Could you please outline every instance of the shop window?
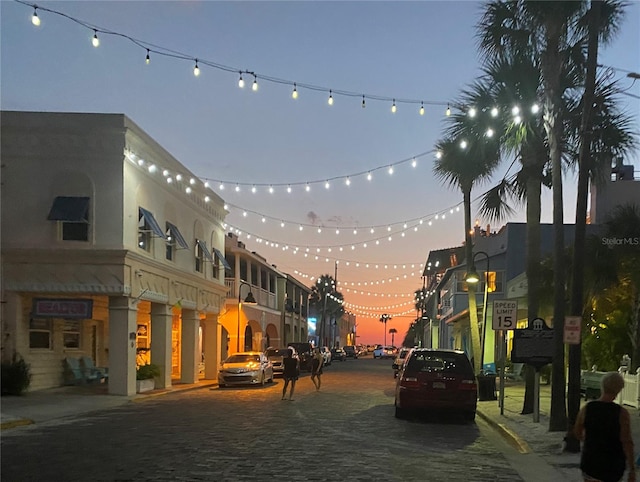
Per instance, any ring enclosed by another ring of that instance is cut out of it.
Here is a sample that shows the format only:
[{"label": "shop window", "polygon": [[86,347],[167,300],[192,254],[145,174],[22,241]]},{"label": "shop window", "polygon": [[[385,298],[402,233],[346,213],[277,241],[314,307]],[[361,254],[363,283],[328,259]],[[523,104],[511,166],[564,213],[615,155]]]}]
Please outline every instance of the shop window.
[{"label": "shop window", "polygon": [[63,338],[63,342],[64,348],[69,349],[80,349],[80,320],[64,320]]},{"label": "shop window", "polygon": [[29,347],[33,349],[52,349],[52,323],[50,319],[31,319],[29,326]]},{"label": "shop window", "polygon": [[169,223],[167,223],[167,227],[166,234],[167,238],[166,245],[166,259],[170,261],[174,260],[174,256],[176,248],[176,241],[172,234],[170,226],[169,228]]},{"label": "shop window", "polygon": [[151,228],[146,218],[143,213],[142,209],[139,209],[138,234],[138,246],[142,249],[146,251],[151,251]]},{"label": "shop window", "polygon": [[200,240],[196,240],[195,249],[195,271],[202,273],[204,269],[204,251],[202,243]]}]

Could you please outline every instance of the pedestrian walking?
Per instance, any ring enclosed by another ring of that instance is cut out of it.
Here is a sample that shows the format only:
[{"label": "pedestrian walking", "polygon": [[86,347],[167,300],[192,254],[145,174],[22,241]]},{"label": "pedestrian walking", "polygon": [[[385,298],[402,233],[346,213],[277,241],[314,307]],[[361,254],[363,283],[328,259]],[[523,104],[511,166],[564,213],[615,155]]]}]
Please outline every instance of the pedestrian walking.
[{"label": "pedestrian walking", "polygon": [[319,348],[314,348],[314,357],[312,361],[312,367],[311,380],[316,388],[316,391],[319,391],[321,386],[321,376],[323,372],[324,358]]},{"label": "pedestrian walking", "polygon": [[599,399],[590,402],[581,408],[577,417],[574,430],[576,437],[583,441],[580,467],[582,471],[585,482],[617,482],[621,480],[625,471],[625,465],[628,470],[628,482],[636,481],[634,457],[634,446],[631,432],[629,412],[614,401],[616,397],[624,387],[624,380],[621,374],[617,372],[610,372],[603,376],[601,383],[601,395]]},{"label": "pedestrian walking", "polygon": [[289,400],[293,400],[293,396],[296,382],[299,376],[300,368],[298,359],[293,357],[293,352],[290,348],[286,350],[286,355],[283,359],[283,374],[284,384],[282,392],[282,400],[286,400],[286,392],[289,385],[291,386],[289,396]]}]

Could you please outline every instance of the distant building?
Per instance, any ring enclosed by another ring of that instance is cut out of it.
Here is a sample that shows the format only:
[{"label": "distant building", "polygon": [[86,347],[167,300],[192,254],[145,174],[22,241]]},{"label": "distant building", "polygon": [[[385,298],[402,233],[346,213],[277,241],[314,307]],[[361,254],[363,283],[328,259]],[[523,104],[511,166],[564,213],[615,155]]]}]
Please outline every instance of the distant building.
[{"label": "distant building", "polygon": [[607,216],[614,210],[616,206],[629,203],[634,203],[640,207],[640,177],[634,176],[634,169],[632,165],[624,165],[621,159],[617,159],[615,166],[611,170],[611,176],[604,183],[600,185],[593,183],[591,185],[589,217],[590,224],[601,224],[605,221]]}]

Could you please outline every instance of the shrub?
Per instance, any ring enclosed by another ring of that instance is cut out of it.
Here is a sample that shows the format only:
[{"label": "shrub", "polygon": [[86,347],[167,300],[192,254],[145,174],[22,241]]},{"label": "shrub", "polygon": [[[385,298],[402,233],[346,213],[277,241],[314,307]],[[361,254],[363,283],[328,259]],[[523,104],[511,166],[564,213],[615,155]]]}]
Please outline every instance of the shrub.
[{"label": "shrub", "polygon": [[20,355],[14,353],[12,360],[2,362],[0,375],[1,377],[0,385],[1,389],[0,391],[2,395],[21,395],[30,386],[31,378],[30,365],[26,363]]},{"label": "shrub", "polygon": [[136,379],[139,380],[152,379],[161,375],[161,371],[159,366],[155,364],[146,364],[140,366],[137,368]]}]

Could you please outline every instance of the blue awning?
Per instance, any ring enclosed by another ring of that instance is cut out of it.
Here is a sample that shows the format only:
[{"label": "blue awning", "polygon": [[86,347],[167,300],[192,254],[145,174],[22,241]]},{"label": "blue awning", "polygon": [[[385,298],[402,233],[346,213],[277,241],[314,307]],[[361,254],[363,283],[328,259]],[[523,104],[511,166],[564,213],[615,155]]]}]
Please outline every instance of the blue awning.
[{"label": "blue awning", "polygon": [[47,217],[47,220],[71,222],[88,222],[89,197],[77,197],[59,196],[54,199],[53,204]]},{"label": "blue awning", "polygon": [[166,240],[166,236],[164,232],[160,227],[158,223],[155,218],[151,212],[139,206],[139,210],[142,215],[154,234]]},{"label": "blue awning", "polygon": [[190,247],[178,229],[175,225],[167,221],[167,225],[169,228],[170,235],[174,238],[178,246],[183,249],[187,249]]},{"label": "blue awning", "polygon": [[195,240],[202,250],[205,258],[211,262],[213,263],[214,261],[212,256],[207,247],[205,242],[201,240]]},{"label": "blue awning", "polygon": [[213,250],[215,254],[226,270],[231,270],[231,267],[228,262],[225,258],[223,254],[217,249],[213,247]]}]

